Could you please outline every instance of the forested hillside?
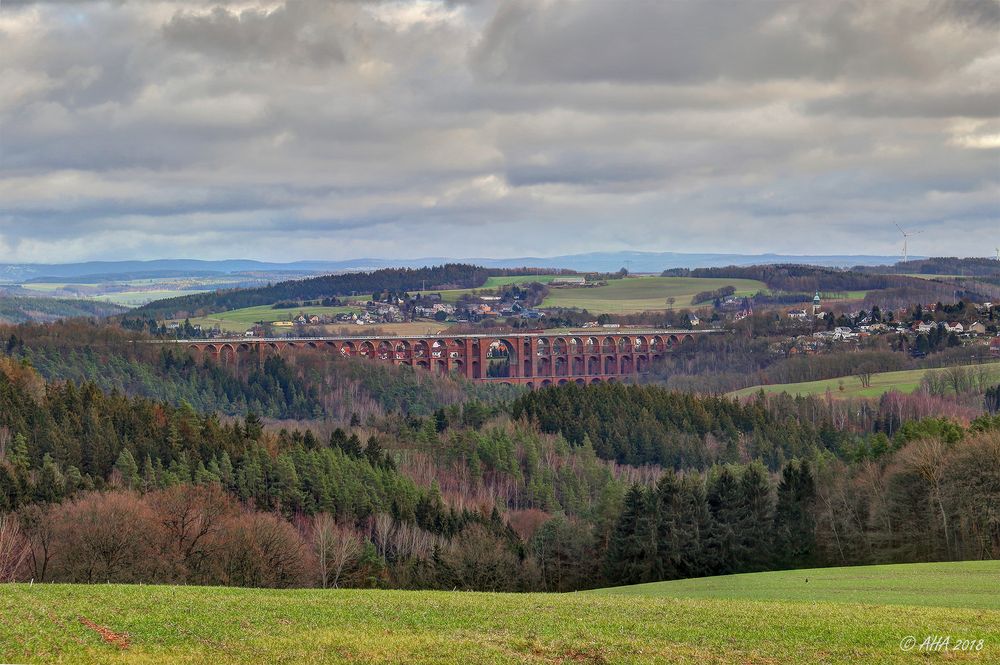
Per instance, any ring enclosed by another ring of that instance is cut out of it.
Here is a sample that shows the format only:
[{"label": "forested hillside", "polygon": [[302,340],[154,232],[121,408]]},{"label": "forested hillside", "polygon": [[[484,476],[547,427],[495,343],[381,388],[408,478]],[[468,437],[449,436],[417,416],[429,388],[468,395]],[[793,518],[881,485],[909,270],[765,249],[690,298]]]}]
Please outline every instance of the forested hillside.
[{"label": "forested hillside", "polygon": [[470,397],[492,401],[508,398],[518,392],[510,387],[481,385],[380,364],[351,362],[326,354],[270,359],[264,363],[226,369],[210,363],[200,363],[182,350],[147,344],[145,338],[110,326],[78,321],[46,326],[35,325],[0,327],[3,351],[14,358],[26,360],[48,381],[92,382],[105,392],[115,391],[165,401],[173,405],[188,405],[200,412],[214,412],[241,417],[250,412],[262,417],[285,420],[330,417],[345,421],[398,411],[406,414],[427,415],[437,408]]},{"label": "forested hillside", "polygon": [[366,295],[375,292],[408,292],[426,289],[472,288],[482,286],[489,276],[505,274],[503,269],[488,269],[466,264],[447,264],[440,266],[421,268],[383,269],[371,272],[353,272],[285,282],[258,288],[231,290],[195,294],[157,301],[136,309],[129,315],[145,319],[183,318],[248,307],[272,304],[281,301],[295,301],[320,299],[332,296]]},{"label": "forested hillside", "polygon": [[6,296],[0,298],[0,323],[50,322],[68,318],[87,317],[102,318],[125,313],[126,308],[113,304],[99,301],[40,297]]},{"label": "forested hillside", "polygon": [[870,266],[856,266],[852,271],[890,274],[950,275],[976,277],[993,277],[1000,276],[1000,262],[993,257],[932,257],[932,258],[901,261],[892,265]]},{"label": "forested hillside", "polygon": [[[967,297],[978,301],[989,300],[994,296],[996,286],[982,281],[968,280],[958,284],[906,275],[904,270],[877,270],[863,269],[841,270],[807,265],[770,264],[750,266],[733,266],[717,268],[675,269],[663,271],[664,276],[753,279],[764,282],[772,291],[798,295],[804,301],[815,292],[848,292],[867,291],[865,306],[879,305],[884,308],[905,306],[917,302],[932,302]],[[980,275],[982,270],[971,270],[969,274]]]},{"label": "forested hillside", "polygon": [[[940,405],[892,396],[874,407],[834,406],[817,399],[762,398],[743,404],[718,397],[694,397],[651,386],[570,386],[521,395],[509,409],[464,399],[421,417],[398,408],[350,422],[314,419],[292,430],[251,415],[235,419],[70,381],[48,385],[24,358],[0,357],[0,512],[15,511],[13,537],[25,554],[7,574],[40,580],[173,582],[267,586],[335,585],[506,590],[565,590],[674,577],[810,565],[1000,556],[1000,531],[989,510],[1000,498],[1000,417],[974,419],[970,424],[926,416]],[[265,367],[262,379],[282,377],[287,368]]]}]

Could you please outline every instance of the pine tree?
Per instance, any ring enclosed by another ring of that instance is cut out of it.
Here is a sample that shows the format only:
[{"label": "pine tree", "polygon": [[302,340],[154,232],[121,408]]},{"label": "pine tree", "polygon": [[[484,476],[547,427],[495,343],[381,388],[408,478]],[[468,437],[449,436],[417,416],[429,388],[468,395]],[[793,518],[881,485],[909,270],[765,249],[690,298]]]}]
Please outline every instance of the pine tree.
[{"label": "pine tree", "polygon": [[678,511],[679,495],[681,490],[679,480],[673,470],[669,470],[661,478],[656,489],[656,542],[657,560],[656,575],[657,579],[674,579],[680,576],[680,554],[679,545],[680,535],[678,519]]},{"label": "pine tree", "polygon": [[738,534],[741,524],[741,498],[738,480],[729,466],[715,468],[709,475],[707,492],[706,496],[711,518],[704,548],[706,563],[712,574],[727,574],[735,571],[744,557]]},{"label": "pine tree", "polygon": [[612,584],[625,585],[653,581],[656,562],[655,513],[648,492],[639,485],[633,485],[626,494],[624,507],[611,538],[605,562],[605,575]]},{"label": "pine tree", "polygon": [[149,491],[157,486],[157,479],[151,457],[147,454],[144,460],[142,474],[142,486],[145,491]]},{"label": "pine tree", "polygon": [[440,408],[435,411],[434,416],[435,424],[435,428],[438,433],[443,432],[448,426],[448,421],[447,417],[443,408]]},{"label": "pine tree", "polygon": [[342,446],[342,448],[345,454],[351,457],[357,458],[361,456],[363,452],[360,439],[356,433],[352,433],[345,441]]},{"label": "pine tree", "polygon": [[376,436],[372,435],[368,440],[365,450],[365,455],[372,467],[376,468],[381,465],[383,456],[381,444]]},{"label": "pine tree", "polygon": [[707,538],[711,520],[705,493],[704,481],[701,476],[691,473],[683,477],[679,488],[677,506],[677,568],[681,577],[696,577],[710,574],[704,554],[704,543]]},{"label": "pine tree", "polygon": [[35,483],[34,494],[36,500],[43,502],[58,502],[63,497],[65,490],[65,480],[63,475],[52,457],[47,452],[43,458],[42,466]]},{"label": "pine tree", "polygon": [[233,464],[227,451],[224,450],[221,455],[219,466],[219,476],[221,481],[226,487],[230,488],[233,486],[234,476]]},{"label": "pine tree", "polygon": [[772,550],[773,499],[767,472],[762,463],[756,461],[746,466],[740,480],[741,510],[740,526],[738,532],[743,553],[743,561],[740,570],[757,571],[766,569]]},{"label": "pine tree", "polygon": [[777,497],[774,520],[775,547],[774,560],[781,567],[801,567],[811,564],[815,549],[815,527],[812,514],[813,505],[815,500],[815,488],[814,479],[808,462],[793,460],[784,467],[777,489]]},{"label": "pine tree", "polygon": [[127,488],[132,489],[138,486],[139,477],[138,476],[138,467],[133,456],[127,448],[123,448],[116,462],[114,467],[121,475],[122,481]]},{"label": "pine tree", "polygon": [[244,425],[244,429],[246,438],[255,441],[259,440],[263,432],[263,423],[256,413],[251,412],[246,415]]}]

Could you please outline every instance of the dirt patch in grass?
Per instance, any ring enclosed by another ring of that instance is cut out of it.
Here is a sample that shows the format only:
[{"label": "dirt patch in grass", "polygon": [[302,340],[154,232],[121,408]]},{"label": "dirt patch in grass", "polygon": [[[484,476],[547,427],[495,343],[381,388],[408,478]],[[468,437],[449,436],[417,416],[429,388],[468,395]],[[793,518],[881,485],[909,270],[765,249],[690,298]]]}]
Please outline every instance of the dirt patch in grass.
[{"label": "dirt patch in grass", "polygon": [[125,633],[117,633],[113,631],[108,627],[99,625],[80,615],[79,619],[80,623],[99,634],[106,643],[116,646],[125,651],[129,646],[129,636]]}]

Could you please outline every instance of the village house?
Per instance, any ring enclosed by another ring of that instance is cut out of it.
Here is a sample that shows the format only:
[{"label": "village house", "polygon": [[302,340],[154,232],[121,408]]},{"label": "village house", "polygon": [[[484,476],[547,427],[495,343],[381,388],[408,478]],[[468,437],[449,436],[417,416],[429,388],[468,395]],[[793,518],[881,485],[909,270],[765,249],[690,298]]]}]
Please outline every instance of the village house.
[{"label": "village house", "polygon": [[566,276],[568,277],[560,277],[553,279],[550,283],[550,285],[559,287],[560,286],[582,286],[586,284],[586,278],[582,276],[574,277]]},{"label": "village house", "polygon": [[966,331],[969,334],[974,336],[977,335],[981,335],[986,333],[986,326],[981,322],[977,321],[969,325]]}]

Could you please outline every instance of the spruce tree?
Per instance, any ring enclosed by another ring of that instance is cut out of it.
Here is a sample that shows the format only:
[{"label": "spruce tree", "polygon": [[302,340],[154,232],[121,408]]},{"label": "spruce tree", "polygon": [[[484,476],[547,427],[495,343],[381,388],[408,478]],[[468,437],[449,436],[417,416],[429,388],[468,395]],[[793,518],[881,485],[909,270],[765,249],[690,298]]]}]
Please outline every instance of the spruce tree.
[{"label": "spruce tree", "polygon": [[656,549],[657,553],[656,568],[656,578],[661,579],[675,579],[679,577],[680,552],[679,548],[680,530],[678,519],[678,504],[680,499],[679,495],[681,490],[679,478],[673,470],[669,470],[661,478],[656,489]]},{"label": "spruce tree", "polygon": [[57,502],[62,499],[65,491],[65,481],[64,476],[51,456],[47,452],[43,458],[42,466],[35,484],[35,499],[42,502]]},{"label": "spruce tree", "polygon": [[704,545],[710,526],[710,516],[705,493],[704,481],[698,474],[690,473],[683,477],[679,488],[677,506],[677,568],[681,577],[695,577],[707,575],[710,570],[704,555]]},{"label": "spruce tree", "polygon": [[625,585],[653,581],[656,562],[655,515],[648,492],[637,484],[631,487],[626,495],[623,509],[611,538],[605,562],[605,575],[612,584]]},{"label": "spruce tree", "polygon": [[815,488],[814,479],[808,462],[792,460],[783,468],[781,478],[778,485],[774,521],[774,560],[778,566],[790,568],[808,566],[812,561],[815,549],[815,526],[812,512],[815,499]]},{"label": "spruce tree", "polygon": [[712,574],[727,574],[735,571],[744,557],[738,533],[741,526],[741,496],[739,482],[729,465],[715,468],[709,475],[706,497],[711,518],[707,535],[704,543],[705,561]]},{"label": "spruce tree", "polygon": [[773,501],[770,483],[766,469],[758,460],[746,466],[740,479],[741,515],[738,533],[743,554],[741,570],[756,571],[767,569],[772,547]]},{"label": "spruce tree", "polygon": [[134,458],[131,453],[127,448],[123,448],[114,466],[114,467],[121,475],[122,481],[127,488],[132,489],[138,486],[139,477],[138,476],[138,467]]}]

